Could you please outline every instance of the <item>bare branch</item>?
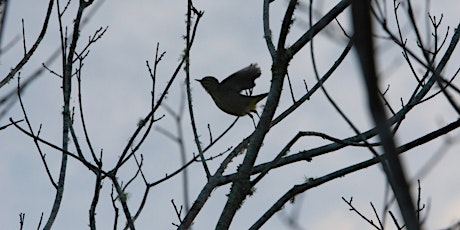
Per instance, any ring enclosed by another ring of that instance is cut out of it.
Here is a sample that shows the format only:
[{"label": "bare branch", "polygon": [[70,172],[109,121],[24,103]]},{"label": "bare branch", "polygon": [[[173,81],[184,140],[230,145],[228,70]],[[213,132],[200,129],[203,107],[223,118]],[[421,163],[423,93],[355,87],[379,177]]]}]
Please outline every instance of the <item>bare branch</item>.
[{"label": "bare branch", "polygon": [[34,53],[43,39],[46,33],[48,26],[49,19],[51,15],[51,12],[53,8],[54,0],[50,0],[48,6],[48,7],[43,25],[43,26],[35,42],[32,46],[31,48],[25,55],[18,63],[9,73],[5,78],[0,81],[0,88],[1,88],[12,79],[23,66],[27,63],[30,58]]}]

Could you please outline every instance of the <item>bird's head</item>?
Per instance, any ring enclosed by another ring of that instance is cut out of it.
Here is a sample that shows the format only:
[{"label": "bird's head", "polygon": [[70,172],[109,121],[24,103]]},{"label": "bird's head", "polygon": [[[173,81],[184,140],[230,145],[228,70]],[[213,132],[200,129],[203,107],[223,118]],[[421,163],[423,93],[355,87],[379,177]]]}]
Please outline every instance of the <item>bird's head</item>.
[{"label": "bird's head", "polygon": [[217,88],[219,84],[218,80],[214,77],[210,76],[207,76],[201,79],[194,79],[199,82],[200,82],[203,87],[204,87],[206,91],[213,91]]}]

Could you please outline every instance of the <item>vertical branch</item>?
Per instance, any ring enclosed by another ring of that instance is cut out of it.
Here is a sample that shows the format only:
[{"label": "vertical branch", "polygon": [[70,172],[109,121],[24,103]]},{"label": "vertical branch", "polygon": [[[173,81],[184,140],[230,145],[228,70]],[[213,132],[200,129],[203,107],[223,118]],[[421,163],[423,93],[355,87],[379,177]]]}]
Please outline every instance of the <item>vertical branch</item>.
[{"label": "vertical branch", "polygon": [[66,173],[67,159],[67,154],[69,138],[69,129],[71,124],[70,117],[70,107],[69,103],[70,99],[70,94],[71,84],[70,86],[71,70],[72,67],[70,63],[70,73],[67,69],[69,68],[66,61],[66,40],[62,23],[62,16],[59,1],[57,1],[57,15],[59,24],[61,44],[61,49],[63,72],[62,78],[63,80],[62,86],[64,99],[63,112],[62,110],[63,119],[62,142],[62,147],[63,151],[61,161],[61,168],[59,173],[59,177],[57,185],[55,197],[51,212],[49,217],[44,227],[45,230],[51,229],[59,210],[61,203],[64,191],[64,186]]},{"label": "vertical branch", "polygon": [[[83,58],[79,57],[78,60],[79,60],[79,64],[78,71],[76,75],[77,79],[77,83],[78,101],[80,117],[84,134],[85,136],[86,142],[89,149],[93,158],[93,161],[99,166],[103,165],[102,164],[102,159],[98,159],[95,154],[93,147],[90,140],[89,133],[87,129],[83,108],[83,104],[81,90],[81,74],[83,66]],[[73,138],[74,143],[77,144],[78,142],[77,138]],[[83,153],[82,155],[79,156],[83,159],[84,159]],[[73,127],[71,127],[71,132],[73,132]]]},{"label": "vertical branch", "polygon": [[264,36],[267,46],[267,47],[272,58],[273,60],[276,55],[276,50],[273,43],[272,38],[269,19],[270,18],[269,13],[269,8],[270,0],[264,0],[263,7],[263,22]]},{"label": "vertical branch", "polygon": [[71,92],[71,83],[73,60],[79,36],[80,24],[84,9],[92,3],[92,1],[87,2],[81,1],[74,22],[73,33],[71,42],[68,53],[66,52],[67,46],[67,38],[63,31],[62,18],[61,10],[59,5],[59,1],[57,1],[57,11],[60,30],[61,42],[61,51],[63,55],[62,59],[63,65],[62,86],[64,103],[63,108],[62,148],[62,152],[61,167],[59,175],[58,184],[54,202],[50,215],[44,229],[51,229],[59,210],[63,196],[66,172],[69,139],[69,135],[71,124],[70,98]]},{"label": "vertical branch", "polygon": [[[250,176],[264,139],[270,128],[270,125],[279,102],[283,85],[284,78],[287,72],[287,67],[292,57],[287,51],[284,46],[284,41],[278,41],[278,49],[275,56],[273,57],[272,72],[272,79],[269,94],[265,106],[259,122],[254,132],[251,136],[244,160],[237,170],[237,176],[231,187],[226,204],[222,212],[216,227],[216,229],[228,229],[237,211],[240,207],[247,196],[251,193],[252,187]],[[297,1],[292,0],[286,11],[280,34],[280,39],[287,36],[292,19],[293,12]]]},{"label": "vertical branch", "polygon": [[[169,107],[165,105],[163,106],[168,113],[174,118],[177,129],[177,136],[175,136],[167,130],[159,128],[158,131],[162,133],[174,141],[178,144],[180,150],[181,164],[182,167],[187,165],[186,152],[184,141],[184,138],[182,124],[183,111],[185,107],[184,97],[182,94],[181,99],[179,106],[179,111],[176,113]],[[184,201],[185,212],[189,211],[189,187],[188,172],[187,167],[184,167],[182,175],[183,177],[183,197]]]},{"label": "vertical branch", "polygon": [[429,66],[432,67],[432,63],[430,61],[430,55],[428,51],[424,46],[424,42],[423,42],[419,31],[417,26],[415,17],[412,8],[413,10],[410,0],[407,0],[407,12],[414,31],[416,35],[419,47],[420,47],[423,54]]},{"label": "vertical branch", "polygon": [[278,42],[278,50],[286,48],[284,47],[285,45],[286,39],[289,32],[290,27],[291,27],[293,15],[295,8],[297,4],[297,0],[290,0],[290,1],[285,14],[284,17],[281,28],[280,35]]},{"label": "vertical branch", "polygon": [[[8,0],[0,0],[0,46],[1,48],[2,46],[2,37],[4,29],[5,22],[7,11]],[[0,55],[1,55],[2,51],[0,47]]]},{"label": "vertical branch", "polygon": [[[182,166],[187,164],[186,150],[184,142],[183,130],[182,125],[183,110],[185,106],[184,103],[184,98],[182,95],[180,106],[180,110],[176,117],[177,130],[178,134],[179,147],[180,147],[181,162]],[[183,197],[184,201],[185,212],[188,212],[190,208],[189,199],[189,187],[188,172],[187,168],[185,168],[183,174]],[[201,156],[203,156],[202,153]],[[206,164],[203,165],[206,166]]]},{"label": "vertical branch", "polygon": [[[95,220],[96,212],[96,208],[99,201],[100,193],[100,191],[102,187],[102,176],[100,171],[97,171],[96,174],[96,180],[94,190],[93,200],[92,201],[89,212],[90,228],[92,230],[96,230],[96,218]],[[99,165],[99,170],[101,170],[101,166],[103,165]],[[102,159],[100,159],[100,162],[102,162]]]},{"label": "vertical branch", "polygon": [[[115,188],[118,195],[118,199],[120,202],[122,206],[125,216],[127,224],[127,227],[132,230],[134,230],[135,229],[134,222],[131,215],[126,201],[127,201],[127,197],[117,180],[117,178],[114,174],[109,175],[113,185]],[[116,213],[118,213],[118,209],[116,209]],[[115,215],[118,216],[118,215],[119,214]]]},{"label": "vertical branch", "polygon": [[195,119],[194,117],[192,99],[190,83],[190,52],[193,39],[191,28],[192,20],[191,22],[192,10],[198,16],[197,20],[195,23],[195,27],[197,24],[199,19],[202,15],[202,12],[199,12],[195,9],[191,0],[188,0],[187,13],[186,37],[185,61],[185,65],[186,79],[185,78],[187,96],[188,100],[188,105],[190,118],[195,141],[202,164],[207,178],[209,179],[210,175],[211,175],[205,159],[203,154],[204,154],[196,127]]},{"label": "vertical branch", "polygon": [[375,70],[375,66],[372,37],[372,27],[370,15],[370,2],[366,0],[354,0],[352,6],[352,13],[357,52],[359,57],[368,95],[369,108],[383,145],[384,155],[381,161],[387,177],[393,190],[397,200],[406,225],[409,230],[420,229],[415,213],[414,205],[411,197],[403,168],[397,154],[394,140],[386,117],[386,113],[379,94],[378,83],[378,79]]}]

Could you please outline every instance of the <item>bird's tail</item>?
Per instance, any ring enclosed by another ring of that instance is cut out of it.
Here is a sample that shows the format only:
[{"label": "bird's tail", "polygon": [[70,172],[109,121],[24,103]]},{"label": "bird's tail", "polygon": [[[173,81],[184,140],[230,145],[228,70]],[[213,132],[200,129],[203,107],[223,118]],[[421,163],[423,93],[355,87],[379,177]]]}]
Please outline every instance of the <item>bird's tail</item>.
[{"label": "bird's tail", "polygon": [[265,98],[268,94],[269,93],[266,93],[258,95],[254,96],[250,96],[253,98],[254,98],[253,108],[249,111],[254,113],[259,117],[260,119],[260,117],[256,109],[256,106],[259,101]]},{"label": "bird's tail", "polygon": [[255,100],[256,103],[265,98],[268,94],[269,93],[263,93],[265,94],[255,95],[257,96],[251,96],[256,99]]}]

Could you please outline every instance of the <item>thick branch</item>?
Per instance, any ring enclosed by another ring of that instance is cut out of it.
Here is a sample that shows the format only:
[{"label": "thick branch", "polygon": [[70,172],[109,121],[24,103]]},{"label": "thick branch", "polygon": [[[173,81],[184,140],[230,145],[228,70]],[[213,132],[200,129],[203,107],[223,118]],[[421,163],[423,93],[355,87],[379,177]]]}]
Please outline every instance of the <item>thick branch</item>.
[{"label": "thick branch", "polygon": [[415,214],[415,210],[403,167],[397,155],[393,135],[386,117],[386,112],[380,97],[378,85],[378,79],[375,68],[373,40],[372,39],[372,27],[370,13],[370,2],[366,0],[353,0],[352,13],[357,53],[359,57],[364,80],[365,80],[368,97],[369,108],[373,118],[383,146],[384,152],[383,158],[381,162],[399,205],[402,215],[409,230],[415,230],[420,228]]}]

